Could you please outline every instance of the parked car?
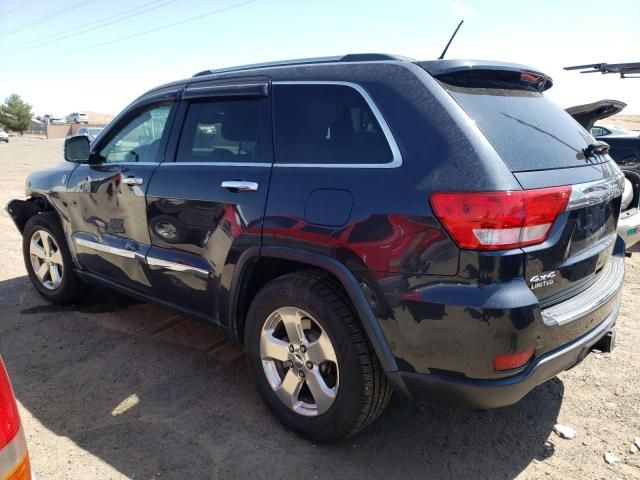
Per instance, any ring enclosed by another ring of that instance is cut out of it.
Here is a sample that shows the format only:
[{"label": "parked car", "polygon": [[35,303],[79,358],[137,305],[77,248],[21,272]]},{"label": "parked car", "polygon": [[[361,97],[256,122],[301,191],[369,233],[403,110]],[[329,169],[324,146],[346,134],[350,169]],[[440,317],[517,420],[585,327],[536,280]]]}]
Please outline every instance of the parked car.
[{"label": "parked car", "polygon": [[[632,252],[640,251],[640,137],[637,132],[628,132],[624,134],[611,132],[601,136],[596,136],[597,140],[605,141],[609,148],[608,153],[620,167],[625,175],[625,190],[621,205],[622,209],[618,224],[618,233],[624,239],[627,251]],[[595,122],[621,112],[627,106],[624,102],[613,100],[602,100],[593,103],[571,107],[566,110],[586,129],[594,133],[599,133],[603,127],[594,126]]]},{"label": "parked car", "polygon": [[6,143],[9,143],[9,137],[8,133],[1,129],[0,130],[0,141],[2,141]]},{"label": "parked car", "polygon": [[67,123],[81,123],[88,124],[89,122],[89,116],[85,113],[77,112],[76,112],[69,114],[67,117]]},{"label": "parked car", "polygon": [[7,372],[3,361],[0,356],[0,423],[1,427],[0,434],[0,478],[8,480],[31,480],[32,476],[27,446],[15,398]]},{"label": "parked car", "polygon": [[51,115],[47,114],[43,116],[43,122],[46,124],[52,124],[61,125],[66,124],[66,120],[60,117],[55,117]]},{"label": "parked car", "polygon": [[100,132],[102,132],[103,128],[97,127],[80,127],[82,128],[78,129],[77,135],[82,135],[86,136],[89,140],[91,143],[97,137]]},{"label": "parked car", "polygon": [[590,129],[591,133],[594,137],[612,137],[625,136],[623,137],[633,136],[637,137],[640,135],[638,133],[614,125],[600,124],[594,126]]},{"label": "parked car", "polygon": [[245,346],[249,368],[261,398],[284,425],[314,441],[332,441],[358,432],[382,414],[393,391],[482,409],[514,404],[536,386],[580,362],[593,348],[612,349],[624,272],[624,242],[616,233],[625,177],[603,149],[543,93],[553,85],[550,77],[529,67],[497,62],[451,60],[417,61],[381,54],[355,54],[340,57],[256,65],[206,72],[153,89],[131,103],[91,145],[84,135],[65,139],[65,164],[29,175],[26,200],[13,200],[6,206],[23,237],[24,258],[30,280],[40,295],[54,303],[70,303],[83,296],[85,282],[103,285],[213,323]]}]

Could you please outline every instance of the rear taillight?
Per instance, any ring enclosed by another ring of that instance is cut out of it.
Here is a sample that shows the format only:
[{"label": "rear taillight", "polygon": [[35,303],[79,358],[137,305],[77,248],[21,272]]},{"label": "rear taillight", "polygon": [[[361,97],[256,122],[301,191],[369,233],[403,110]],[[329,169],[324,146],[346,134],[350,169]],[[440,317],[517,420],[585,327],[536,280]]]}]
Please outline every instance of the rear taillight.
[{"label": "rear taillight", "polygon": [[15,399],[4,364],[0,358],[0,450],[13,440],[16,436],[20,429],[20,420]]},{"label": "rear taillight", "polygon": [[496,250],[527,246],[543,242],[546,238],[559,213],[565,210],[571,194],[571,186],[565,186],[530,190],[486,192],[445,192],[432,194],[430,200],[434,213],[461,249]]}]

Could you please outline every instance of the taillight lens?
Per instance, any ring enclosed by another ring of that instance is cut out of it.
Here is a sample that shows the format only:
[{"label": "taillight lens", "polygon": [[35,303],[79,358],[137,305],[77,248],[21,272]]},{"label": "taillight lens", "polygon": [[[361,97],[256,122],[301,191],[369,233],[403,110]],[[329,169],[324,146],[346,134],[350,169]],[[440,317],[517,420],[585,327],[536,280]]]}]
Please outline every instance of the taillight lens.
[{"label": "taillight lens", "polygon": [[530,190],[486,192],[445,192],[431,194],[430,201],[435,214],[460,248],[479,250],[496,250],[527,246],[543,242],[546,238],[559,213],[565,210],[571,194],[571,186],[565,186]]},{"label": "taillight lens", "polygon": [[0,449],[4,448],[10,441],[14,439],[20,428],[20,421],[17,407],[15,399],[7,373],[1,358],[0,361]]}]

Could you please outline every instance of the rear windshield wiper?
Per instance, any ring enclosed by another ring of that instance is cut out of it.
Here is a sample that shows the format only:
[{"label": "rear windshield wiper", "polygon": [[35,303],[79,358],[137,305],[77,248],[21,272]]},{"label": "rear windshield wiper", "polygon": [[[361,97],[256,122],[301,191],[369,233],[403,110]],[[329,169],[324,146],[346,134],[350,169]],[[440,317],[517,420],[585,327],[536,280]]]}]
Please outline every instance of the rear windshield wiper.
[{"label": "rear windshield wiper", "polygon": [[598,155],[603,155],[609,152],[610,146],[606,143],[601,141],[597,141],[590,144],[582,150],[583,154],[587,157]]}]

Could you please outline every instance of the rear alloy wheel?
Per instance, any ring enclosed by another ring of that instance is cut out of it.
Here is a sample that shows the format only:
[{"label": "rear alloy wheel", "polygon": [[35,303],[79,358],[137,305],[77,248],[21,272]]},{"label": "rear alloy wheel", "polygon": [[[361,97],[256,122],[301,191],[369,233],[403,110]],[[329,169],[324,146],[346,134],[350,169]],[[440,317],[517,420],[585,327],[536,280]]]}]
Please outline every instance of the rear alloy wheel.
[{"label": "rear alloy wheel", "polygon": [[55,212],[42,212],[30,218],[25,225],[23,232],[23,253],[25,264],[30,280],[38,292],[49,301],[61,304],[73,302],[85,293],[86,287],[79,279],[73,270],[73,263],[64,234],[60,226]]},{"label": "rear alloy wheel", "polygon": [[322,415],[331,408],[336,398],[339,385],[339,370],[335,351],[328,335],[316,320],[307,312],[299,308],[287,306],[279,308],[268,317],[262,330],[260,345],[260,353],[264,372],[271,387],[282,403],[298,414],[306,416]]},{"label": "rear alloy wheel", "polygon": [[245,342],[248,364],[259,394],[280,422],[302,436],[316,442],[328,442],[344,438],[354,434],[374,421],[384,410],[390,398],[392,390],[342,288],[332,277],[322,271],[310,270],[285,275],[272,280],[256,294],[249,309],[245,331]]}]

